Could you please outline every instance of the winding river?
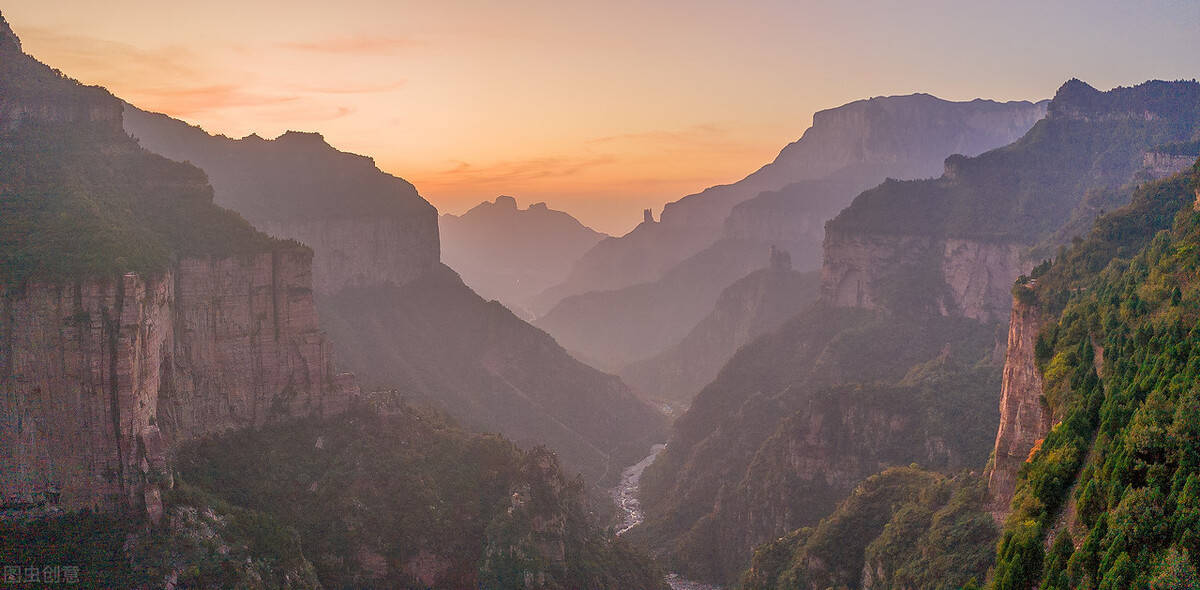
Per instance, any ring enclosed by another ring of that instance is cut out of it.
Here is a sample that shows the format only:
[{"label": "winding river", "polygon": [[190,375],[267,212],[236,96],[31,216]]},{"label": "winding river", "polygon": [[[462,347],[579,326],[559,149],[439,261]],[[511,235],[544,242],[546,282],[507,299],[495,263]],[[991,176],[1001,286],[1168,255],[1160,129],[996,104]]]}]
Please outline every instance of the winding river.
[{"label": "winding river", "polygon": [[[644,522],[645,517],[638,498],[641,476],[644,471],[666,447],[663,443],[653,446],[649,455],[637,463],[623,470],[619,485],[613,491],[615,502],[623,513],[622,522],[615,532],[618,537]],[[675,573],[671,573],[666,576],[667,584],[674,590],[721,590],[721,587],[685,579]]]}]

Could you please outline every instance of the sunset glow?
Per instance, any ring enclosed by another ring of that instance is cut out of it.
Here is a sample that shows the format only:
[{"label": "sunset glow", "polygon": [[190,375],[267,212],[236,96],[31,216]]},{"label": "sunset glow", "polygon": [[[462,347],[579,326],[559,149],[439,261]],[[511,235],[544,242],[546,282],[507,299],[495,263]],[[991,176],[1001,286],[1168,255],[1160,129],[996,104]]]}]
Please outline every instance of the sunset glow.
[{"label": "sunset glow", "polygon": [[946,1],[839,3],[807,2],[610,2],[595,4],[544,2],[386,2],[378,1],[255,3],[216,0],[200,5],[119,0],[108,2],[17,0],[2,8],[30,54],[86,83],[101,84],[132,103],[187,120],[215,133],[273,137],[288,129],[320,131],[337,148],[374,157],[381,168],[409,180],[442,211],[457,213],[498,194],[514,194],[522,205],[544,200],[606,233],[623,233],[641,219],[641,208],[654,208],[714,184],[735,181],[773,158],[779,149],[802,134],[815,111],[864,97],[924,91],[955,100],[983,97],[1001,100],[1047,98],[1072,75],[1101,88],[1153,79],[1195,78],[1200,67],[1200,4],[1188,1],[963,3]]}]

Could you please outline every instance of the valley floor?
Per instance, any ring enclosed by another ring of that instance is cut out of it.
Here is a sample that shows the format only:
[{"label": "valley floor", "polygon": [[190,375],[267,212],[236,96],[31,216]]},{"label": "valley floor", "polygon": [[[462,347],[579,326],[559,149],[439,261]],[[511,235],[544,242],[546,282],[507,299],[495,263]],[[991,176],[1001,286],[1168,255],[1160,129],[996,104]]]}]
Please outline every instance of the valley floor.
[{"label": "valley floor", "polygon": [[[613,491],[614,499],[618,507],[622,512],[621,524],[616,533],[618,537],[644,522],[644,514],[641,508],[638,496],[640,489],[640,479],[643,472],[658,456],[666,448],[665,444],[653,445],[651,453],[639,462],[623,470],[620,483]],[[673,590],[722,590],[719,586],[688,580],[675,573],[671,573],[666,576],[666,581]]]}]

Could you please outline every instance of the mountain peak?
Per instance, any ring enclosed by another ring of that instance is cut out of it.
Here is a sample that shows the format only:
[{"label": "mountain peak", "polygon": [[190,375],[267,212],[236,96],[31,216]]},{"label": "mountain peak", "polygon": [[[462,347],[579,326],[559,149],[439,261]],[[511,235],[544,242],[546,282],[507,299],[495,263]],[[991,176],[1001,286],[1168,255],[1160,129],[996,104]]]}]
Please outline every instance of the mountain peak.
[{"label": "mountain peak", "polygon": [[494,202],[496,205],[505,208],[516,210],[518,208],[517,203],[514,197],[505,195],[497,196]]},{"label": "mountain peak", "polygon": [[4,18],[2,12],[0,12],[0,51],[11,51],[22,52],[21,42]]}]

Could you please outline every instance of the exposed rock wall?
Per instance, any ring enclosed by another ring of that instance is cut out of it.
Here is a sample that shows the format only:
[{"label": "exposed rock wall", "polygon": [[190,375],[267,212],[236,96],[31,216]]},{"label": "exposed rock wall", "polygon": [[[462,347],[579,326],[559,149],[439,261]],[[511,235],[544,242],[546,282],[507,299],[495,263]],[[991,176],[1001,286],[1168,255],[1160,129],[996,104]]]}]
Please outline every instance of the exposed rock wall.
[{"label": "exposed rock wall", "polygon": [[1159,179],[1171,176],[1192,167],[1198,155],[1179,155],[1154,151],[1147,151],[1143,157],[1143,167],[1152,179]]},{"label": "exposed rock wall", "polygon": [[986,474],[990,497],[989,510],[999,523],[1008,516],[1019,469],[1027,459],[1032,449],[1048,432],[1051,418],[1041,400],[1044,391],[1042,378],[1036,366],[1035,349],[1038,333],[1043,322],[1036,307],[1014,299],[1010,322],[1006,355],[1002,376],[1000,407],[1000,423],[996,435],[993,462]]},{"label": "exposed rock wall", "polygon": [[1021,246],[1015,243],[996,243],[927,236],[870,234],[829,231],[824,239],[825,258],[821,273],[821,296],[833,305],[879,309],[913,305],[932,305],[943,315],[962,316],[986,322],[1003,321],[1007,316],[1012,283],[1028,265],[1021,257]]},{"label": "exposed rock wall", "polygon": [[10,508],[33,508],[41,504],[57,504],[68,509],[145,504],[153,517],[169,444],[225,429],[258,425],[285,416],[339,412],[357,391],[352,376],[334,374],[329,344],[318,328],[311,287],[310,253],[300,248],[236,258],[182,260],[169,271],[148,277],[130,273],[117,278],[79,281],[72,285],[33,284],[20,291],[4,292],[0,336],[5,396],[0,401],[0,497]]}]

